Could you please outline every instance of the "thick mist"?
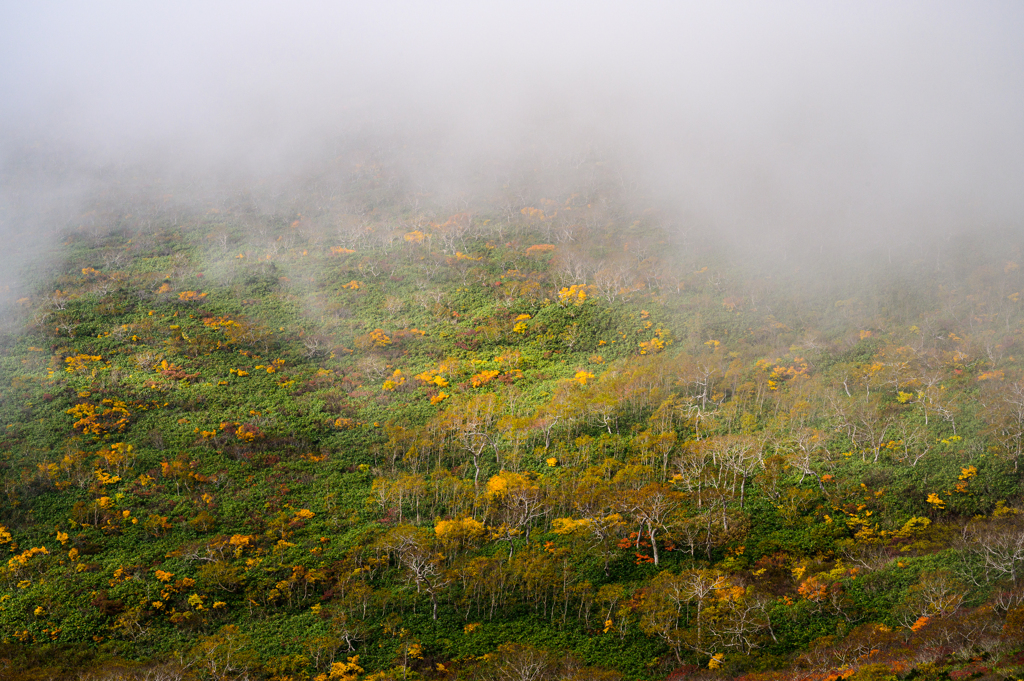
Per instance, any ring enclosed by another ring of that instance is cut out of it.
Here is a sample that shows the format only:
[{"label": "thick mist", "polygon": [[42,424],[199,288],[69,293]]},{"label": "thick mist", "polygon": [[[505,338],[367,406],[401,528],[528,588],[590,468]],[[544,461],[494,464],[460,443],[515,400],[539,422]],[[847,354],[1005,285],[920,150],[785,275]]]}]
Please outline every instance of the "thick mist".
[{"label": "thick mist", "polygon": [[330,183],[329,168],[366,155],[385,159],[407,190],[465,203],[516,184],[548,196],[571,190],[594,166],[616,181],[628,201],[661,209],[678,228],[715,236],[748,251],[899,249],[977,229],[1022,230],[1024,212],[1024,10],[1019,3],[564,3],[302,3],[297,6],[250,2],[143,4],[141,3],[9,3],[0,10],[0,218],[7,251],[5,286],[15,266],[65,228],[78,226],[95,197],[174,194],[178,200],[269,186],[277,197],[313,178]]}]

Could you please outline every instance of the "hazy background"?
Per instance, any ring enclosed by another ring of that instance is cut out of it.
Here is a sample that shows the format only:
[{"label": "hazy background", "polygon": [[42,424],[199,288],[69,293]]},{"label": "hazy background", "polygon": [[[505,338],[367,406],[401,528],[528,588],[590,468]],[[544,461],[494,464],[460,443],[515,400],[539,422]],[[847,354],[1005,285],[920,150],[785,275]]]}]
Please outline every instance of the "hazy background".
[{"label": "hazy background", "polygon": [[347,139],[383,146],[416,188],[460,197],[488,191],[526,172],[550,181],[596,160],[613,169],[625,192],[673,211],[681,228],[711,231],[739,244],[783,243],[900,246],[975,228],[1024,227],[1024,5],[1019,2],[939,2],[606,3],[590,2],[324,2],[290,3],[230,2],[5,2],[0,8],[0,219],[8,255],[77,221],[83,198],[134,178],[173,177],[197,191],[301,174],[345,152]]}]

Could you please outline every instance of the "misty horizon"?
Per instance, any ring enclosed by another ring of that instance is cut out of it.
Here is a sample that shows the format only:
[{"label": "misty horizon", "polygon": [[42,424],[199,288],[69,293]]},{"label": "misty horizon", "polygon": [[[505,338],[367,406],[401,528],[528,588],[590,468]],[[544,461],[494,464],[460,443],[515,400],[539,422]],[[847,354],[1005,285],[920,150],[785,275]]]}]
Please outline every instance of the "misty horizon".
[{"label": "misty horizon", "polygon": [[593,168],[616,178],[627,197],[672,214],[670,221],[741,244],[800,241],[898,247],[905,241],[984,228],[1020,230],[1024,210],[1024,74],[1024,9],[1010,3],[849,4],[777,3],[769,6],[642,3],[623,10],[609,3],[519,3],[491,9],[469,3],[364,5],[312,3],[285,10],[267,3],[177,4],[172,8],[144,8],[130,4],[8,6],[4,11],[0,99],[3,232],[15,241],[65,228],[46,211],[60,203],[67,222],[95,196],[132,181],[206,195],[275,183],[284,188],[344,165],[355,148],[371,149],[409,190],[445,198],[485,197],[526,175],[541,194],[567,191]]}]

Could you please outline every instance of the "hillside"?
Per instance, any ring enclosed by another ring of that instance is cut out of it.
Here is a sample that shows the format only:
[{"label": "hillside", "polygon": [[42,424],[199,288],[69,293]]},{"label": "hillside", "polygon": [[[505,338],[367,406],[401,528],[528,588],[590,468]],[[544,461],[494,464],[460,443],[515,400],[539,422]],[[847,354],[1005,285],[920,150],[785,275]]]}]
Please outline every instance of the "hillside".
[{"label": "hillside", "polygon": [[1020,235],[969,235],[902,255],[775,252],[747,261],[706,239],[684,239],[660,212],[601,183],[548,196],[539,189],[470,201],[439,201],[395,186],[380,167],[356,166],[341,192],[313,184],[272,203],[241,193],[185,201],[172,193],[100,198],[24,269],[21,290],[11,290],[0,346],[0,553],[0,671],[9,679],[91,678],[432,679],[663,679],[672,675],[761,679],[1013,678],[1021,675],[1024,644],[1024,516],[1019,513],[1024,424],[1024,342]]}]

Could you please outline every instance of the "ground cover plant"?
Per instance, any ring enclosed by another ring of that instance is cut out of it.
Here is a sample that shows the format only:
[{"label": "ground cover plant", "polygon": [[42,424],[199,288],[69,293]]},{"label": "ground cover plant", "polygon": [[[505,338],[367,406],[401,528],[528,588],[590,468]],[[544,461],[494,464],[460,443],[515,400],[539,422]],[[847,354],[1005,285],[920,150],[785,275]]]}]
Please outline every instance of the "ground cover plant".
[{"label": "ground cover plant", "polygon": [[756,268],[707,242],[683,242],[656,209],[625,200],[610,182],[553,195],[526,190],[469,202],[433,201],[396,187],[384,170],[359,169],[330,197],[301,192],[269,209],[248,196],[228,194],[197,202],[98,199],[9,298],[0,356],[0,667],[7,678],[507,679],[643,679],[746,676],[751,679],[1009,678],[1019,676],[1024,632],[1024,516],[1019,512],[1024,412],[1021,243],[1007,234],[961,240],[953,257],[889,261],[869,252],[840,266],[799,256]]}]

